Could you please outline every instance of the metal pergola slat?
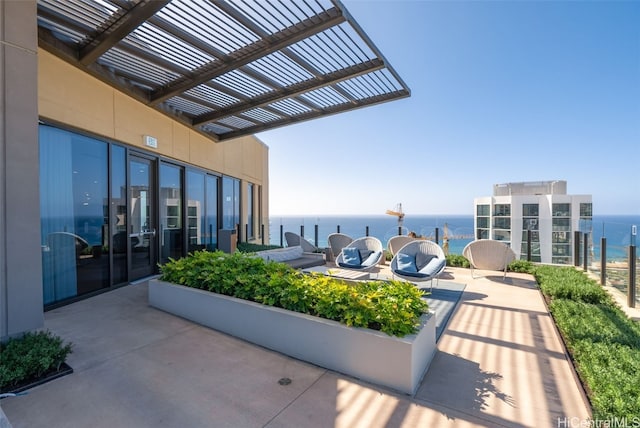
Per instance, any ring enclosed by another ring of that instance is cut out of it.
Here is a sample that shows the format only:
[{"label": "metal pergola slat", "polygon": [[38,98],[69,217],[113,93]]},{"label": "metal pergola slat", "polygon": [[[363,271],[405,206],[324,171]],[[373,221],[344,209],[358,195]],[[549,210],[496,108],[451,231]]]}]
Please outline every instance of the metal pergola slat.
[{"label": "metal pergola slat", "polygon": [[39,45],[77,67],[216,141],[222,141],[298,122],[410,96],[409,89],[338,0],[44,0],[38,0]]}]

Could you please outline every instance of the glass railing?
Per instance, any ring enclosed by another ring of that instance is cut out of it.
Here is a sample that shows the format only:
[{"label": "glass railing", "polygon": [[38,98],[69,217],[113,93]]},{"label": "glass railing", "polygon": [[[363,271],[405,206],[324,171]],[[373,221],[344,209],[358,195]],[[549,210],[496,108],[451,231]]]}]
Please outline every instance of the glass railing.
[{"label": "glass railing", "polygon": [[[596,216],[591,219],[583,219],[576,223],[565,217],[555,217],[551,219],[544,219],[509,217],[511,231],[506,231],[492,223],[490,228],[474,229],[473,216],[417,216],[405,218],[402,226],[388,216],[349,216],[339,217],[317,216],[281,218],[263,219],[265,225],[268,220],[268,236],[264,237],[266,243],[286,246],[283,232],[293,232],[302,236],[317,248],[326,248],[328,244],[327,235],[336,232],[344,233],[354,238],[365,236],[376,236],[385,245],[392,236],[412,232],[443,245],[446,237],[448,254],[461,254],[465,246],[477,236],[500,240],[510,245],[519,259],[542,263],[573,265],[585,269],[596,277],[626,294],[631,282],[631,272],[636,273],[635,285],[640,282],[640,278],[634,268],[637,263],[637,257],[630,261],[630,248],[635,245],[634,225],[640,224],[640,216]],[[527,242],[528,233],[521,226],[528,227],[531,231],[532,243]],[[503,226],[504,217],[500,217],[498,226]]]},{"label": "glass railing", "polygon": [[[550,245],[552,256],[550,261],[543,256],[541,261],[539,251],[530,255],[526,254],[526,233],[524,233],[519,258],[526,260],[539,261],[556,264],[571,264],[583,269],[590,273],[602,283],[614,287],[628,296],[629,290],[629,285],[636,285],[640,283],[640,276],[637,271],[638,259],[636,249],[636,223],[640,222],[640,218],[628,216],[611,216],[601,218],[595,217],[592,221],[586,220],[580,221],[577,231],[574,227],[571,231],[557,229],[552,220],[541,220],[535,229],[541,236],[545,235],[544,231],[549,229],[553,231]],[[640,298],[637,293],[632,293],[636,303],[640,306]],[[544,247],[539,241],[532,242],[532,249],[536,245]],[[519,250],[512,245],[517,254]],[[513,224],[519,224],[517,218]]]}]

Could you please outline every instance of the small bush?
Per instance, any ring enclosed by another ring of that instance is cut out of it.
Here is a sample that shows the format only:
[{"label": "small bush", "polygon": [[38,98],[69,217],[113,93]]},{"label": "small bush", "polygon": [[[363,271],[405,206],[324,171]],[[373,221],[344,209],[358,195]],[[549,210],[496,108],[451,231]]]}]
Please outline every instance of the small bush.
[{"label": "small bush", "polygon": [[594,280],[590,278],[583,272],[578,270],[573,267],[540,266],[535,269],[534,275],[544,294],[549,296],[552,299],[567,299],[589,303],[608,303],[613,304],[611,298],[605,290]]},{"label": "small bush", "polygon": [[531,262],[524,260],[515,260],[508,265],[508,271],[523,273],[533,274],[535,270],[535,265]]},{"label": "small bush", "polygon": [[63,344],[62,339],[47,331],[46,332],[26,333],[22,337],[10,339],[4,344],[0,344],[0,390],[8,390],[24,381],[39,378],[51,371],[58,371],[72,350],[72,344]]},{"label": "small bush", "polygon": [[640,326],[625,315],[620,309],[604,304],[592,304],[564,299],[554,299],[551,303],[550,308],[558,326],[564,337],[581,379],[587,387],[594,411],[594,417],[604,419],[613,416],[631,418],[640,414],[640,368]]},{"label": "small bush", "polygon": [[582,272],[571,267],[537,266],[534,270],[534,274],[543,292],[548,299],[550,310],[575,364],[576,370],[585,387],[593,408],[593,419],[607,420],[613,418],[632,420],[640,414],[640,325],[626,316],[604,289]]},{"label": "small bush", "polygon": [[242,253],[227,254],[220,252],[197,251],[185,258],[170,261],[161,267],[162,280],[273,306],[334,320],[350,326],[371,328],[400,337],[415,332],[419,324],[419,318],[429,309],[426,301],[422,299],[422,292],[410,283],[398,281],[365,281],[354,284],[323,275],[303,274],[282,263],[268,261]]},{"label": "small bush", "polygon": [[249,253],[267,250],[279,248],[283,247],[276,245],[265,245],[242,242],[237,244],[237,250],[245,253]]},{"label": "small bush", "polygon": [[446,255],[446,260],[447,266],[454,267],[469,268],[470,264],[468,260],[464,256],[455,254],[448,254],[450,255]]}]

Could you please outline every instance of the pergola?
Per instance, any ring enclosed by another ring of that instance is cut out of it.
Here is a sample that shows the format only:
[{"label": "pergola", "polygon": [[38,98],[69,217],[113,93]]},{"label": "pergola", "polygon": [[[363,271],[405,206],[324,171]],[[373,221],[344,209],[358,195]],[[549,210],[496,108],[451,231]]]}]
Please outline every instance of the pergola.
[{"label": "pergola", "polygon": [[38,28],[39,46],[145,104],[156,109],[216,141],[222,141],[361,107],[410,96],[410,90],[339,1],[329,0],[38,0]]}]

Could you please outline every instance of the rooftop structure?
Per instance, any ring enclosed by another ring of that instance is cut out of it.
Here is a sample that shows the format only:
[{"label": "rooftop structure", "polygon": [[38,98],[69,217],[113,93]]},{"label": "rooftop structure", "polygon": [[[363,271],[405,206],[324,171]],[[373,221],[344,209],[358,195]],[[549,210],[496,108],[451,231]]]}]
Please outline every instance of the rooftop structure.
[{"label": "rooftop structure", "polygon": [[274,2],[258,1],[251,2],[167,0],[38,0],[38,42],[41,47],[108,84],[216,141],[221,141],[323,116],[409,96],[409,89],[341,3],[336,0],[305,1],[283,0]]},{"label": "rooftop structure", "polygon": [[567,182],[563,180],[555,180],[553,181],[525,182],[520,182],[500,184],[494,184],[493,196],[504,196],[527,195],[567,195]]},{"label": "rooftop structure", "polygon": [[0,207],[0,341],[42,327],[46,310],[126,285],[158,273],[158,265],[196,250],[230,248],[237,242],[264,243],[269,237],[269,148],[253,135],[257,132],[409,96],[410,90],[338,0],[228,0],[0,0],[0,91],[3,101],[0,110]]},{"label": "rooftop structure", "polygon": [[520,259],[527,259],[529,250],[527,245],[531,244],[531,260],[536,262],[566,264],[574,263],[575,232],[591,232],[592,224],[592,195],[567,195],[567,182],[562,180],[550,181],[524,182],[497,184],[493,186],[493,196],[474,198],[474,225],[476,239],[494,239],[508,243]]}]

